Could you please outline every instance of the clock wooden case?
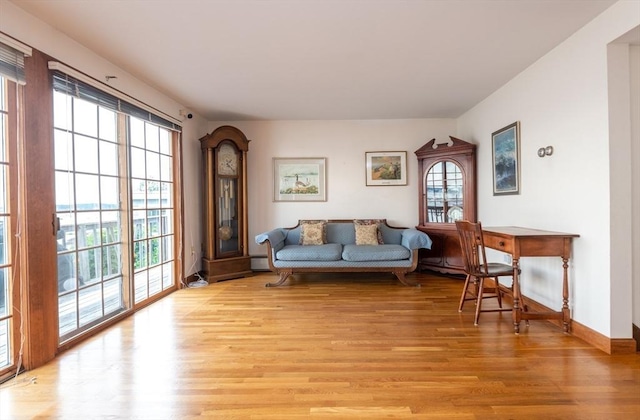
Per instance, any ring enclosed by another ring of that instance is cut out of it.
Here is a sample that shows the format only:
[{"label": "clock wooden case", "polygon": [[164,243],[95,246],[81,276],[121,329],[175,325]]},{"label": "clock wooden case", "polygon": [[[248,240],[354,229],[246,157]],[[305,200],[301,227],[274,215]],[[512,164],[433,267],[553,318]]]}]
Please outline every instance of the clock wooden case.
[{"label": "clock wooden case", "polygon": [[415,152],[418,159],[419,177],[419,224],[416,228],[430,235],[433,242],[431,250],[423,249],[419,255],[419,269],[427,269],[452,274],[464,274],[464,264],[458,235],[455,224],[455,220],[463,219],[476,222],[476,145],[450,136],[450,142],[438,144],[434,138]]},{"label": "clock wooden case", "polygon": [[230,126],[222,126],[200,139],[203,159],[203,200],[204,204],[203,215],[204,219],[203,223],[202,266],[207,281],[211,282],[247,276],[252,273],[248,245],[247,174],[247,156],[249,141],[244,134],[237,128]]}]

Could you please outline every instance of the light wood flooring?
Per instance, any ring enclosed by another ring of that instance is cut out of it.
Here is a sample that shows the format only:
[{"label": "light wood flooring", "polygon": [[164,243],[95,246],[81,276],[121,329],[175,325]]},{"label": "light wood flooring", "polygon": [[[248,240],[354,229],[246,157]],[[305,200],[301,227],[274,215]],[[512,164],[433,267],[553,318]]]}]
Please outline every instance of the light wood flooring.
[{"label": "light wood flooring", "polygon": [[276,277],[268,272],[251,277],[217,283],[206,287],[180,290],[60,355],[54,361],[0,385],[0,419],[300,419],[304,418],[369,419],[387,418],[448,419],[640,419],[640,355],[609,356],[545,321],[532,321],[518,336],[514,335],[509,313],[482,313],[478,327],[473,325],[473,303],[460,314],[457,310],[462,281],[428,274],[412,274],[409,279],[421,282],[422,288],[402,286],[391,274],[301,275],[277,288],[264,288],[264,284]]}]

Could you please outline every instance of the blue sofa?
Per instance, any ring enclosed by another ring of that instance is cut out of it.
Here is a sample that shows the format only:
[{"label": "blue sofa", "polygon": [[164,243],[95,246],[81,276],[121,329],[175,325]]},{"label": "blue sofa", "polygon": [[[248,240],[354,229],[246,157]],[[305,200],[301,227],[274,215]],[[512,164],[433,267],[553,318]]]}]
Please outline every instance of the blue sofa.
[{"label": "blue sofa", "polygon": [[423,248],[430,248],[432,242],[428,235],[414,228],[402,228],[389,226],[385,219],[375,220],[381,243],[366,245],[356,245],[355,220],[327,220],[324,243],[316,245],[301,245],[301,221],[293,228],[277,228],[254,237],[258,244],[266,244],[269,268],[275,273],[279,274],[279,280],[274,283],[266,283],[267,287],[281,285],[291,275],[297,273],[340,272],[392,272],[402,284],[415,286],[420,284],[408,282],[404,275],[415,270],[418,262],[418,249]]}]

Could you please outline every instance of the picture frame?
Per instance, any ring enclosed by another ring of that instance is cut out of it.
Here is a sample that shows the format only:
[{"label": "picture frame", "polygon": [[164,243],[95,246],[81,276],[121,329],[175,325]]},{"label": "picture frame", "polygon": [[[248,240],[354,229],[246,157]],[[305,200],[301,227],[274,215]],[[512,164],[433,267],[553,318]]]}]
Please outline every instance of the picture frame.
[{"label": "picture frame", "polygon": [[520,190],[520,123],[517,121],[492,133],[492,157],[493,179],[493,195],[500,195],[519,194]]},{"label": "picture frame", "polygon": [[273,201],[278,202],[298,202],[327,201],[326,174],[326,158],[273,158]]},{"label": "picture frame", "polygon": [[366,186],[398,186],[407,185],[407,151],[377,151],[375,152],[365,152],[366,176]]}]

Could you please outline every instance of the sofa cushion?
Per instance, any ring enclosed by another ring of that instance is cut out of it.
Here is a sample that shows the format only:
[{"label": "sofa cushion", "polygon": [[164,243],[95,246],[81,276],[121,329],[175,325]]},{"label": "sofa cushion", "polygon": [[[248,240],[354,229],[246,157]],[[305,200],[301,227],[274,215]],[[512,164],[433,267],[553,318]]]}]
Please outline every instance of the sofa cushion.
[{"label": "sofa cushion", "polygon": [[293,261],[333,261],[340,260],[342,255],[342,245],[338,244],[326,244],[322,245],[286,245],[276,253],[276,260]]},{"label": "sofa cushion", "polygon": [[381,224],[382,225],[386,225],[386,219],[356,219],[355,218],[354,223],[356,226],[361,225],[375,225],[378,227],[377,234],[377,238],[378,244],[383,244],[384,242],[382,233],[380,229]]},{"label": "sofa cushion", "polygon": [[327,243],[326,234],[326,221],[301,221],[300,226],[301,226],[300,241],[300,245],[321,245]]},{"label": "sofa cushion", "polygon": [[327,237],[327,243],[336,243],[344,245],[347,244],[355,244],[355,232],[353,223],[328,222],[326,227]]},{"label": "sofa cushion", "polygon": [[375,224],[367,225],[359,224],[355,224],[355,241],[356,245],[378,245],[378,226]]},{"label": "sofa cushion", "polygon": [[411,256],[411,251],[403,246],[401,245],[384,244],[382,245],[345,245],[342,252],[342,259],[349,261],[393,261],[409,259]]}]

